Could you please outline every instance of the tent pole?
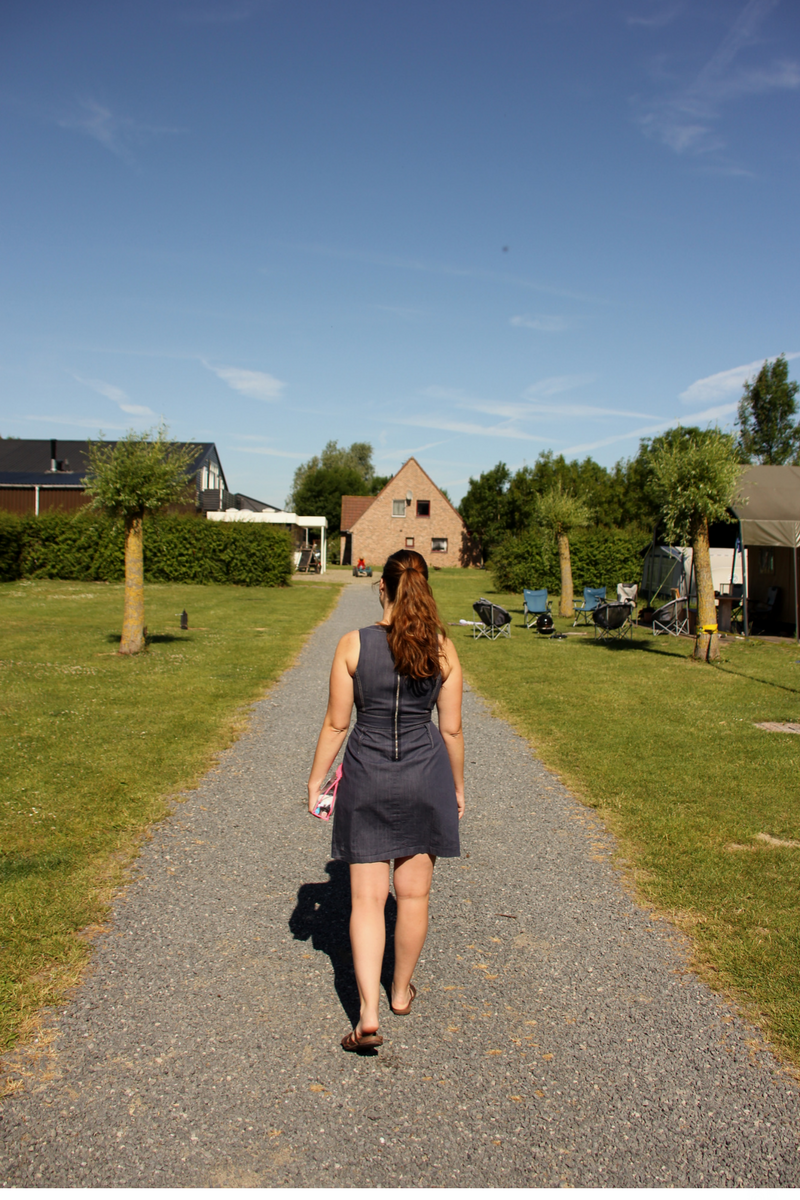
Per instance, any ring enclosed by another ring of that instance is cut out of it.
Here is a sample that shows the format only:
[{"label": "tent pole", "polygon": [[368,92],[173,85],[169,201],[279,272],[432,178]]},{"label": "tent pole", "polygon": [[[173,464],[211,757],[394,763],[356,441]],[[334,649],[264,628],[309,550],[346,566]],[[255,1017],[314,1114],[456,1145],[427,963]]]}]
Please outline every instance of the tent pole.
[{"label": "tent pole", "polygon": [[749,640],[748,624],[748,604],[747,597],[748,587],[747,562],[746,551],[743,536],[742,524],[740,519],[739,525],[742,560],[743,588],[743,610],[744,632],[745,639]]}]

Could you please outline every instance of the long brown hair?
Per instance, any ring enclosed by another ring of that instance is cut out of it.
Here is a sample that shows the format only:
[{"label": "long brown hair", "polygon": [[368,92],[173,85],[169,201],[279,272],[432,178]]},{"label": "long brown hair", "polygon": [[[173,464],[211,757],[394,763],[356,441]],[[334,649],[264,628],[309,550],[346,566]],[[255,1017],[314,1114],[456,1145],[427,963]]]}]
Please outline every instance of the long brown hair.
[{"label": "long brown hair", "polygon": [[446,636],[446,630],[438,611],[428,580],[428,569],[424,557],[416,551],[403,549],[389,556],[383,569],[382,576],[388,601],[392,606],[392,623],[387,629],[387,640],[398,674],[416,680],[436,677],[441,671],[439,634]]}]

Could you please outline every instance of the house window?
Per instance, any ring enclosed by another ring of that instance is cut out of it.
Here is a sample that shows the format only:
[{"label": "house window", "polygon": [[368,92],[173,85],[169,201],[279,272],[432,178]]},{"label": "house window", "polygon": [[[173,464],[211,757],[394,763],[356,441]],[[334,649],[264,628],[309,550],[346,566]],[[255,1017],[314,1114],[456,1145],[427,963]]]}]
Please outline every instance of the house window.
[{"label": "house window", "polygon": [[759,569],[762,574],[769,573],[774,573],[774,554],[772,550],[768,548],[761,548],[759,556]]},{"label": "house window", "polygon": [[401,499],[395,499],[392,503],[392,517],[404,517],[406,508],[405,500]]},{"label": "house window", "polygon": [[418,500],[416,512],[417,517],[430,518],[430,500]]},{"label": "house window", "polygon": [[448,549],[448,538],[432,538],[431,550],[433,554],[438,552],[447,553]]},{"label": "house window", "polygon": [[405,544],[406,548],[413,549],[414,547],[414,537],[407,537],[405,540]]}]

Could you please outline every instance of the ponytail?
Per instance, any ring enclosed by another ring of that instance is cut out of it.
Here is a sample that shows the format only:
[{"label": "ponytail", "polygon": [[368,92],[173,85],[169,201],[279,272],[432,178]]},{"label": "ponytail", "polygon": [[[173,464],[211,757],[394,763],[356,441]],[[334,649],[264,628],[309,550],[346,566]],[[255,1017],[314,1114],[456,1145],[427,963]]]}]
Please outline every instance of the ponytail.
[{"label": "ponytail", "polygon": [[428,580],[428,568],[423,556],[413,550],[399,550],[387,560],[382,575],[388,599],[392,606],[392,622],[387,631],[387,640],[398,674],[416,680],[433,678],[439,675],[441,654],[439,634],[446,636],[446,631],[438,611]]}]

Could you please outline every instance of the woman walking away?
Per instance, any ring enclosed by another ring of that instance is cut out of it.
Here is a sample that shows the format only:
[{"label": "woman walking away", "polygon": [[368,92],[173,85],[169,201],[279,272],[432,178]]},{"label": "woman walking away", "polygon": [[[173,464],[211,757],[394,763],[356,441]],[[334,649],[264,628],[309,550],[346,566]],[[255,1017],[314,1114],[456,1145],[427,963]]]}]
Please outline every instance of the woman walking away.
[{"label": "woman walking away", "polygon": [[[388,558],[378,585],[383,617],[377,624],[346,634],[338,644],[331,671],[329,700],[308,783],[309,811],[313,811],[326,776],[346,736],[354,700],[358,718],[346,749],[334,813],[332,857],[350,863],[351,901],[350,937],[360,1001],[360,1017],[355,1029],[341,1041],[346,1051],[378,1045],[380,977],[385,944],[384,910],[389,891],[392,859],[397,910],[391,1008],[396,1015],[408,1015],[417,990],[410,981],[427,935],[429,894],[436,856],[459,857],[458,823],[464,811],[464,750],[461,724],[462,674],[455,648],[447,637],[428,582],[427,564],[419,553],[402,549]],[[438,711],[438,731],[430,720],[434,703]]]}]

